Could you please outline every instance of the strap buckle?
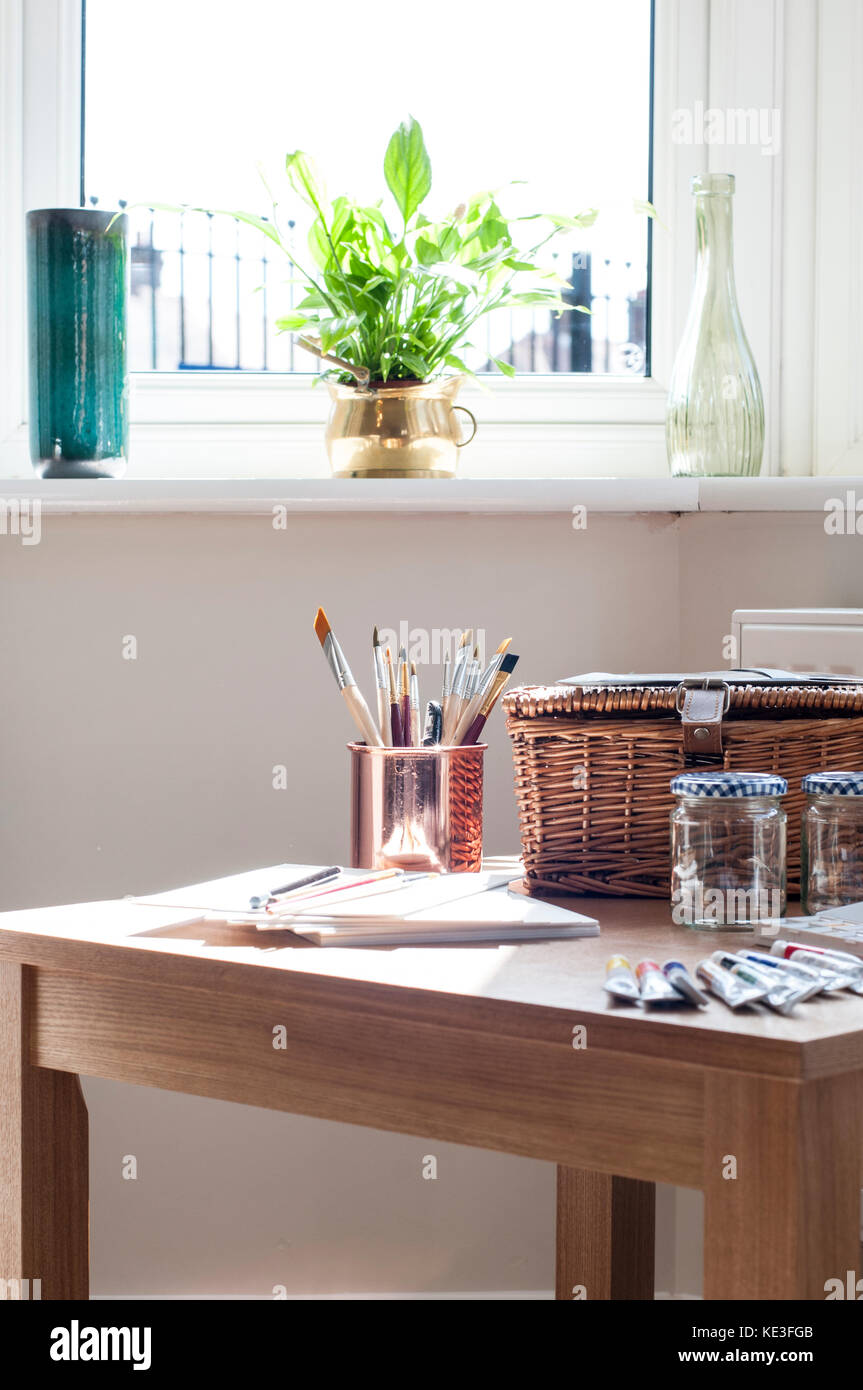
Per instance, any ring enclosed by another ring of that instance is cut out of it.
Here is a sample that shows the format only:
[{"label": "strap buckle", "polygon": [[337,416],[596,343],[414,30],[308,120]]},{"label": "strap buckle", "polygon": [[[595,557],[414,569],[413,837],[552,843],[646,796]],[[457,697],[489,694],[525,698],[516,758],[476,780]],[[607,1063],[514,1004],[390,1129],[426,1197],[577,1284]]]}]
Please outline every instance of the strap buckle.
[{"label": "strap buckle", "polygon": [[682,715],[687,690],[695,689],[706,690],[722,690],[724,694],[722,714],[726,714],[730,706],[731,688],[727,682],[717,677],[688,677],[683,679],[677,687],[676,704],[676,711]]}]

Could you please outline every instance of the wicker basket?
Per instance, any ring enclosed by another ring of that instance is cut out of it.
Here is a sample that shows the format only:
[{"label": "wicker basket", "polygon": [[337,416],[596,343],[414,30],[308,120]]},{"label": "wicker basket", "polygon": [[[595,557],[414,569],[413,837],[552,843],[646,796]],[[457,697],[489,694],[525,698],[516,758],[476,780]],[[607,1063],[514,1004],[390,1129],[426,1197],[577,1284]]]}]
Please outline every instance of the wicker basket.
[{"label": "wicker basket", "polygon": [[670,815],[674,802],[669,787],[671,777],[694,763],[718,768],[777,772],[788,779],[788,893],[800,893],[800,814],[804,800],[799,781],[806,772],[824,769],[863,770],[863,683],[828,684],[825,678],[812,678],[810,683],[723,684],[724,709],[720,715],[721,754],[712,758],[693,756],[686,749],[694,746],[680,717],[680,684],[587,684],[526,687],[509,692],[503,702],[513,749],[515,782],[528,887],[537,892],[665,897],[670,895]]}]

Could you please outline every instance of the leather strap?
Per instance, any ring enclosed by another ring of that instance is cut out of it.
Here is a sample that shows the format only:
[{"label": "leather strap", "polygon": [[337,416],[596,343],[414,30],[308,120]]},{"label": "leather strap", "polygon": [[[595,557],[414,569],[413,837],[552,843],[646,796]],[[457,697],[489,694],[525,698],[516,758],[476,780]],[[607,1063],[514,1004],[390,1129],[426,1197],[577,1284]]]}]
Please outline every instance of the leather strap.
[{"label": "leather strap", "polygon": [[685,755],[722,758],[722,720],[727,691],[720,687],[707,688],[691,686],[682,691],[681,716],[683,731],[683,749]]}]

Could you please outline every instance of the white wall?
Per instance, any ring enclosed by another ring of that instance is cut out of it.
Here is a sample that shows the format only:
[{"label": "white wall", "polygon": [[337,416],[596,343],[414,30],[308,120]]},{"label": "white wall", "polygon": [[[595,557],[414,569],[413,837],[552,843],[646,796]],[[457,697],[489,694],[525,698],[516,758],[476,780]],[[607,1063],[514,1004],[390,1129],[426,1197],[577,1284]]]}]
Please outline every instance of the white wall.
[{"label": "white wall", "polygon": [[[45,517],[38,547],[0,536],[0,750],[5,790],[0,839],[2,908],[140,893],[284,859],[323,861],[344,855],[347,837],[347,719],[311,631],[315,606],[324,604],[359,674],[367,674],[371,625],[483,626],[490,645],[512,633],[524,683],[589,669],[669,669],[718,665],[733,606],[860,604],[863,556],[854,538],[825,537],[822,516],[714,515],[590,517],[587,531],[572,531],[569,516],[393,518],[298,516],[284,533],[258,517]],[[328,1123],[93,1080],[85,1083],[92,1124],[93,1289],[96,1294],[269,1294],[276,1283],[293,1293],[529,1291],[552,1287],[553,1171],[550,1165]],[[698,1201],[674,1204],[662,1191],[658,1286],[698,1292]],[[516,827],[508,747],[498,714],[487,759],[486,844],[491,853],[515,849]],[[421,1158],[431,1152],[440,1159],[437,1183],[421,1179]],[[272,767],[289,767],[291,791],[272,790]],[[125,1154],[139,1157],[138,1182],[119,1176]],[[123,638],[137,637],[138,660],[122,660]]]}]

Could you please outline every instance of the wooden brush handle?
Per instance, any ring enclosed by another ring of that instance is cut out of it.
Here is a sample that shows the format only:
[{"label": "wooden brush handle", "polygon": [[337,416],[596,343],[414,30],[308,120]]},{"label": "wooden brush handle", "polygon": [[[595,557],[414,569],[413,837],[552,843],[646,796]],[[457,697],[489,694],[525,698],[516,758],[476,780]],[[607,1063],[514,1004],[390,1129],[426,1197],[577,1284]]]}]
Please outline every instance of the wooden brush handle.
[{"label": "wooden brush handle", "polygon": [[384,747],[383,741],[375,725],[365,700],[357,686],[353,685],[346,685],[342,691],[345,701],[357,727],[362,734],[367,746]]},{"label": "wooden brush handle", "polygon": [[389,696],[386,690],[377,688],[378,718],[380,731],[384,746],[389,747],[393,746],[391,726],[391,717]]}]

